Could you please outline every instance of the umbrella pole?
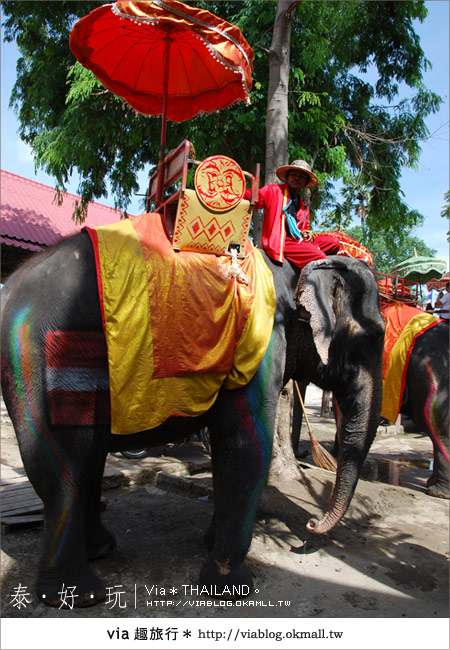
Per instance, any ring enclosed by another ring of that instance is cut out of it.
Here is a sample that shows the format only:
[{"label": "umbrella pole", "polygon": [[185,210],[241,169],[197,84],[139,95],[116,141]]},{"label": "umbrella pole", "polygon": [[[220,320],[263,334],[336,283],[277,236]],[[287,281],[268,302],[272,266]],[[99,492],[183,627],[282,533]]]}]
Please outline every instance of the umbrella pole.
[{"label": "umbrella pole", "polygon": [[156,206],[158,207],[162,201],[164,184],[164,171],[163,162],[165,157],[167,120],[168,89],[169,75],[171,38],[168,34],[165,39],[165,65],[163,87],[162,123],[161,130],[160,155],[158,167],[158,177],[156,197]]}]

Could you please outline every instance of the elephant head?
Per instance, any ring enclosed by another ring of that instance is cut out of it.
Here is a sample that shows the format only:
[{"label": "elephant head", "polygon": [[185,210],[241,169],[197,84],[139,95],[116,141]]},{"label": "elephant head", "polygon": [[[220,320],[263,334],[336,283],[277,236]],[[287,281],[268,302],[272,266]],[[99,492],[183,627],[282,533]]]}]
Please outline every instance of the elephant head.
[{"label": "elephant head", "polygon": [[336,256],[310,263],[302,271],[294,297],[298,310],[307,310],[310,315],[309,323],[302,318],[294,324],[295,337],[301,350],[291,374],[295,379],[308,379],[324,389],[333,391],[339,407],[340,414],[338,426],[339,444],[338,466],[336,480],[328,511],[320,521],[312,519],[308,522],[307,529],[315,533],[324,533],[330,530],[344,515],[352,499],[362,466],[375,435],[379,420],[382,391],[382,361],[384,334],[384,325],[378,306],[378,293],[375,280],[369,266],[360,260],[343,259]]}]

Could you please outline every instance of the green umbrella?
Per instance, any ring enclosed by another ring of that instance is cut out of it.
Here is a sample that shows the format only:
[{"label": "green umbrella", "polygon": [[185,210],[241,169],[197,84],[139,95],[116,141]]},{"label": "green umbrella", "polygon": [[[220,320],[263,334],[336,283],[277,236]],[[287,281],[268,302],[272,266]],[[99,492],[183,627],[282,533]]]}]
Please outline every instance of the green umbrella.
[{"label": "green umbrella", "polygon": [[417,283],[424,284],[433,279],[440,279],[447,269],[447,264],[445,261],[423,256],[413,256],[394,266],[391,271],[392,275],[401,277]]}]

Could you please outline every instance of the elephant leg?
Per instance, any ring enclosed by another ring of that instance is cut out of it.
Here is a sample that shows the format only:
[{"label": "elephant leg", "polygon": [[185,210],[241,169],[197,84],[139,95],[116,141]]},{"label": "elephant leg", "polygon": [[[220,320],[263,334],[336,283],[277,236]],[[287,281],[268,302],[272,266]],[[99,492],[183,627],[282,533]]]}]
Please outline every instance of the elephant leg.
[{"label": "elephant leg", "polygon": [[402,407],[402,412],[410,416],[418,428],[427,433],[432,442],[434,455],[433,470],[427,484],[427,495],[449,499],[449,392],[448,375],[449,371],[448,362],[448,327],[443,324],[437,324],[422,335],[417,339],[411,356],[406,376],[406,398]]},{"label": "elephant leg", "polygon": [[[291,433],[293,450],[296,457],[300,456],[299,455],[298,447],[300,438],[303,415],[302,407],[296,390],[293,390],[293,406],[292,429],[292,435]],[[305,380],[299,383],[299,388],[302,398],[304,404],[305,402],[306,390],[309,382]],[[306,451],[303,455],[307,455]]]},{"label": "elephant leg", "polygon": [[[49,397],[46,391],[47,374],[42,362],[41,343],[27,317],[30,309],[19,313],[14,322],[11,336],[4,342],[2,358],[2,387],[4,399],[16,433],[25,470],[31,483],[44,504],[44,539],[37,584],[38,597],[46,603],[57,606],[61,605],[64,589],[76,587],[77,597],[70,601],[81,606],[94,604],[105,597],[105,590],[102,583],[88,566],[85,547],[85,505],[89,496],[86,489],[92,462],[90,452],[94,447],[94,427],[59,426],[50,420],[51,412]],[[70,401],[61,402],[62,417],[70,406]]]},{"label": "elephant leg", "polygon": [[61,484],[56,488],[61,491],[59,496],[44,503],[45,512],[44,548],[40,564],[37,585],[37,594],[40,600],[51,606],[59,607],[64,604],[64,594],[70,592],[73,596],[72,605],[79,607],[91,606],[105,599],[106,594],[104,585],[88,565],[84,541],[85,536],[84,523],[84,498],[75,496],[69,497],[66,492],[67,485]]},{"label": "elephant leg", "polygon": [[107,556],[116,548],[116,544],[114,536],[104,527],[101,521],[101,495],[102,481],[106,457],[107,454],[105,449],[95,449],[92,458],[92,464],[91,469],[88,474],[84,514],[85,528],[84,527],[86,555],[88,560],[98,559]]},{"label": "elephant leg", "polygon": [[432,473],[427,483],[427,494],[437,497],[449,499],[449,439],[448,394],[448,384],[444,390],[437,391],[433,399],[428,399],[424,405],[425,425],[425,429],[429,435],[432,441],[434,454],[433,469]]},{"label": "elephant leg", "polygon": [[237,589],[236,595],[241,594],[240,588],[247,587],[246,595],[252,587],[252,578],[250,570],[242,564],[250,546],[257,505],[265,483],[270,462],[276,403],[272,409],[273,415],[255,411],[254,404],[254,394],[251,383],[248,387],[234,391],[222,391],[215,405],[211,438],[214,480],[214,493],[215,513],[205,539],[212,553],[200,572],[200,582],[204,585],[214,587],[213,595],[233,595],[233,588]]},{"label": "elephant leg", "polygon": [[427,482],[427,493],[431,496],[449,499],[449,431],[448,408],[448,387],[443,390],[438,390],[435,382],[430,381],[426,387],[427,391],[419,395],[414,395],[414,399],[409,398],[409,409],[407,413],[411,415],[414,422],[417,426],[428,434],[433,445],[433,470]]},{"label": "elephant leg", "polygon": [[[428,400],[417,400],[410,412],[416,426],[426,432],[429,436],[433,445],[433,470],[427,482],[427,488],[426,492],[431,496],[442,498],[449,498],[449,448],[448,417],[442,417],[443,410],[436,399],[433,403]],[[447,406],[443,411],[447,412]]]},{"label": "elephant leg", "polygon": [[[18,425],[18,437],[25,469],[31,482],[44,504],[44,537],[37,582],[37,596],[47,604],[58,607],[67,603],[78,607],[91,606],[104,599],[106,595],[104,585],[88,565],[86,550],[86,513],[90,511],[91,525],[95,525],[92,506],[87,506],[90,499],[89,488],[93,486],[92,468],[93,462],[89,452],[92,448],[93,429],[85,430],[66,427],[62,428],[47,427],[36,417],[33,424],[33,431],[25,431]],[[98,486],[92,499],[98,504]],[[70,594],[74,597],[67,601],[64,595]],[[96,535],[98,541],[100,528],[96,526]]]},{"label": "elephant leg", "polygon": [[433,444],[434,459],[433,460],[433,471],[427,482],[427,493],[428,495],[440,498],[449,498],[449,467],[448,444],[448,440],[446,446],[443,437],[431,436]]},{"label": "elephant leg", "polygon": [[[216,535],[215,536],[216,520],[215,512],[212,517],[209,525],[204,534],[204,539],[203,537],[204,544],[208,552],[212,552],[213,548],[214,548]],[[212,465],[213,481],[213,489],[214,495],[219,494],[218,481],[218,469],[216,472],[215,465],[215,460],[218,454],[218,451],[215,451],[215,447],[213,441],[213,437],[210,432],[211,456]]]}]

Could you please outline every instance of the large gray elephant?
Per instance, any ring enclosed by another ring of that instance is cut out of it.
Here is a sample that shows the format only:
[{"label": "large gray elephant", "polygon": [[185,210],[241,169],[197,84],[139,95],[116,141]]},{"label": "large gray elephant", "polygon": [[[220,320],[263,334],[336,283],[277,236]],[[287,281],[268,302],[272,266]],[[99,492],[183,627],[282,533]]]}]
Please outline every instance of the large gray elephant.
[{"label": "large gray elephant", "polygon": [[[270,462],[276,408],[281,388],[291,377],[308,378],[336,395],[342,413],[339,467],[329,510],[320,521],[310,520],[308,527],[311,532],[326,533],[342,518],[350,503],[364,461],[376,431],[380,414],[384,325],[379,312],[377,287],[370,268],[361,261],[338,257],[310,263],[302,272],[288,263],[279,265],[264,257],[273,275],[277,303],[272,335],[267,351],[253,379],[244,387],[233,390],[221,389],[212,407],[200,417],[173,417],[154,429],[129,435],[113,435],[103,413],[90,424],[80,412],[79,425],[50,421],[44,338],[49,331],[86,333],[86,346],[90,345],[89,337],[103,338],[102,318],[96,280],[94,252],[87,232],[82,232],[37,255],[10,277],[2,291],[2,383],[4,399],[16,432],[26,472],[45,507],[44,543],[37,584],[38,598],[51,605],[60,606],[61,584],[76,585],[76,606],[89,606],[105,598],[105,586],[88,565],[88,560],[106,555],[114,548],[114,536],[103,527],[100,518],[101,481],[107,452],[159,445],[183,437],[207,424],[211,436],[215,513],[204,540],[210,554],[201,571],[200,584],[213,586],[215,595],[253,586],[251,573],[243,563],[251,542],[256,507],[264,486]],[[76,379],[68,376],[66,390],[77,390]],[[108,366],[106,356],[100,362],[105,372]],[[301,308],[300,316],[293,295]]]},{"label": "large gray elephant", "polygon": [[432,472],[427,482],[427,494],[440,498],[449,498],[449,326],[442,320],[436,325],[417,337],[410,355],[405,381],[405,387],[400,412],[411,418],[417,427],[428,434],[433,445],[434,462]]},{"label": "large gray elephant", "polygon": [[[449,499],[449,385],[449,326],[443,321],[436,321],[433,327],[428,328],[415,338],[408,355],[404,382],[404,388],[399,407],[400,413],[410,418],[418,429],[428,434],[433,446],[433,468],[426,484],[426,493],[433,497]],[[301,421],[301,412],[299,405],[295,404],[295,434],[292,438],[295,452],[297,450]],[[331,453],[334,457],[338,457],[339,435],[337,432]],[[409,311],[414,309],[418,315],[424,314],[422,310],[408,306]],[[392,300],[390,304],[401,304]]]}]

